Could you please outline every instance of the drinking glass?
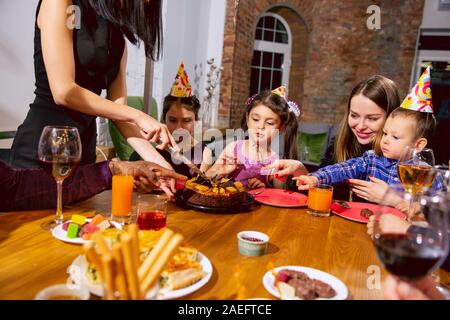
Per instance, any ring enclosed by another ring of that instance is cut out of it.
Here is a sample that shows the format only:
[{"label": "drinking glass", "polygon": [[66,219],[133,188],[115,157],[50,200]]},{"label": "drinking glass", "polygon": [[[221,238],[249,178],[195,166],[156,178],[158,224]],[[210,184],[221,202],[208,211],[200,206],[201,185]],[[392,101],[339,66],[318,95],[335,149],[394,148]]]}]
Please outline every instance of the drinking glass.
[{"label": "drinking glass", "polygon": [[435,176],[436,171],[432,169],[435,165],[434,154],[431,149],[423,149],[415,148],[411,146],[407,146],[403,151],[398,162],[398,176],[406,191],[415,195],[428,190],[432,186]]},{"label": "drinking glass", "polygon": [[112,178],[112,197],[111,210],[112,220],[118,223],[123,225],[130,222],[132,207],[133,196],[134,180],[134,176],[122,175],[114,175]]},{"label": "drinking glass", "polygon": [[[448,207],[444,198],[438,194],[432,191],[420,194],[415,200],[411,202],[411,193],[407,192],[400,186],[391,186],[386,193],[380,205],[380,209],[376,214],[376,219],[374,229],[374,243],[379,259],[387,270],[392,274],[408,281],[418,280],[430,274],[440,266],[444,261],[448,254],[449,239],[448,238]],[[423,223],[419,226],[415,228],[409,228],[407,232],[393,232],[390,225],[390,231],[385,231],[379,226],[380,217],[390,211],[390,207],[395,207],[405,212],[412,212],[416,215],[420,214],[424,219]]]},{"label": "drinking glass", "polygon": [[316,186],[309,189],[308,198],[308,206],[307,213],[314,216],[321,217],[328,217],[330,214],[332,200],[333,194],[333,187],[328,185],[320,184]]},{"label": "drinking glass", "polygon": [[82,151],[81,140],[77,128],[66,126],[46,126],[43,130],[39,141],[38,150],[38,159],[42,161],[44,170],[53,176],[57,184],[57,208],[55,218],[53,221],[45,223],[40,226],[45,230],[51,230],[57,225],[63,223],[64,219],[62,209],[62,191],[63,181],[71,175],[74,169],[80,160]]},{"label": "drinking glass", "polygon": [[137,225],[140,230],[159,230],[166,227],[167,213],[167,205],[168,201],[166,196],[160,195],[146,194],[142,194],[138,196],[136,208],[137,208]]}]

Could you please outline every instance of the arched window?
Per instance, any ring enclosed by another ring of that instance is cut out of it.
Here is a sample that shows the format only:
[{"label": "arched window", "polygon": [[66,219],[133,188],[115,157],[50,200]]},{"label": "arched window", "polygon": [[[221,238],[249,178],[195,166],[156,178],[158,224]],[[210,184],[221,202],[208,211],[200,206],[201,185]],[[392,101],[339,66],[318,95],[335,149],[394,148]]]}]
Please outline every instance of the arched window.
[{"label": "arched window", "polygon": [[251,75],[250,96],[267,89],[273,89],[283,84],[288,88],[289,75],[291,63],[291,32],[288,24],[282,17],[274,13],[267,13],[261,16],[256,27],[253,56],[251,66]]}]

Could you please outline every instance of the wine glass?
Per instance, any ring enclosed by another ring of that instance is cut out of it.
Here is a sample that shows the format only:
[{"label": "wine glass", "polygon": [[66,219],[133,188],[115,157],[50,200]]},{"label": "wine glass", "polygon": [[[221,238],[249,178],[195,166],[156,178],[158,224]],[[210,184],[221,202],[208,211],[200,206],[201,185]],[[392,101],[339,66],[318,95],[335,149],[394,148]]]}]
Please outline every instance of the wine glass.
[{"label": "wine glass", "polygon": [[437,172],[436,178],[440,178],[443,184],[444,190],[445,191],[450,194],[450,173],[449,166],[443,165],[438,165],[434,167]]},{"label": "wine glass", "polygon": [[64,219],[62,211],[62,189],[63,181],[72,174],[73,170],[81,159],[82,150],[80,137],[77,128],[65,126],[46,126],[43,130],[39,141],[38,152],[39,161],[42,161],[44,169],[55,178],[57,185],[57,209],[55,219],[48,223],[44,223],[41,227],[45,230],[50,230],[57,225],[62,223]]},{"label": "wine glass", "polygon": [[[415,281],[429,275],[443,263],[448,254],[449,247],[448,226],[448,203],[441,194],[431,191],[416,196],[417,200],[411,201],[411,194],[398,185],[389,188],[380,204],[380,210],[376,214],[376,220],[374,230],[374,242],[378,256],[383,265],[390,273],[407,281]],[[380,224],[381,217],[386,214],[391,214],[395,207],[405,213],[423,216],[422,224],[409,227],[405,233],[404,228],[396,229],[392,224],[387,227]]]},{"label": "wine glass", "polygon": [[398,162],[398,176],[406,191],[415,195],[428,190],[432,186],[435,176],[436,176],[434,168],[435,163],[433,150],[425,148],[423,149],[406,146],[403,151]]}]

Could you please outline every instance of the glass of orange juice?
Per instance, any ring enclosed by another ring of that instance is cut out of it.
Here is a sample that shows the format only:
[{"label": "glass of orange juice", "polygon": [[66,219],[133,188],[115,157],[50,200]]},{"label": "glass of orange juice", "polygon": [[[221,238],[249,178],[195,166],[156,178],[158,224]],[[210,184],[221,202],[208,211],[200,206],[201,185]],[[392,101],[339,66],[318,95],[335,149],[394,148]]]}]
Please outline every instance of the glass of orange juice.
[{"label": "glass of orange juice", "polygon": [[112,205],[111,212],[113,220],[121,224],[126,224],[129,220],[131,216],[132,202],[134,182],[134,176],[116,175],[112,176]]},{"label": "glass of orange juice", "polygon": [[326,217],[330,216],[330,210],[332,202],[333,192],[333,187],[328,185],[320,184],[316,186],[309,189],[308,198],[308,207],[307,212],[311,215],[321,217]]}]

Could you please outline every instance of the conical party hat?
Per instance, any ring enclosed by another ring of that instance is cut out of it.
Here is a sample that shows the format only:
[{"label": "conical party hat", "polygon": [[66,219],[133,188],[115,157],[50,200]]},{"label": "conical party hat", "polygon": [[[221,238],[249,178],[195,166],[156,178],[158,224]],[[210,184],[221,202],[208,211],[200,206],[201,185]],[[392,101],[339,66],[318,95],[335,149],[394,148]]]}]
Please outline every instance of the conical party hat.
[{"label": "conical party hat", "polygon": [[192,88],[190,83],[188,79],[188,76],[184,68],[184,65],[185,64],[181,63],[178,70],[174,83],[172,87],[170,95],[179,98],[190,97],[193,95],[192,92]]},{"label": "conical party hat", "polygon": [[293,101],[288,100],[286,94],[286,90],[284,86],[283,85],[279,87],[273,90],[272,89],[272,93],[278,95],[286,100],[287,103],[289,107],[289,110],[294,113],[296,117],[300,117],[301,113],[300,109],[297,104]]},{"label": "conical party hat", "polygon": [[414,87],[402,103],[400,107],[410,110],[421,112],[429,113],[433,113],[432,96],[431,92],[430,69],[430,65],[422,75]]},{"label": "conical party hat", "polygon": [[283,85],[273,90],[272,91],[273,94],[276,94],[286,99],[287,99],[286,94],[286,90],[284,86]]}]

